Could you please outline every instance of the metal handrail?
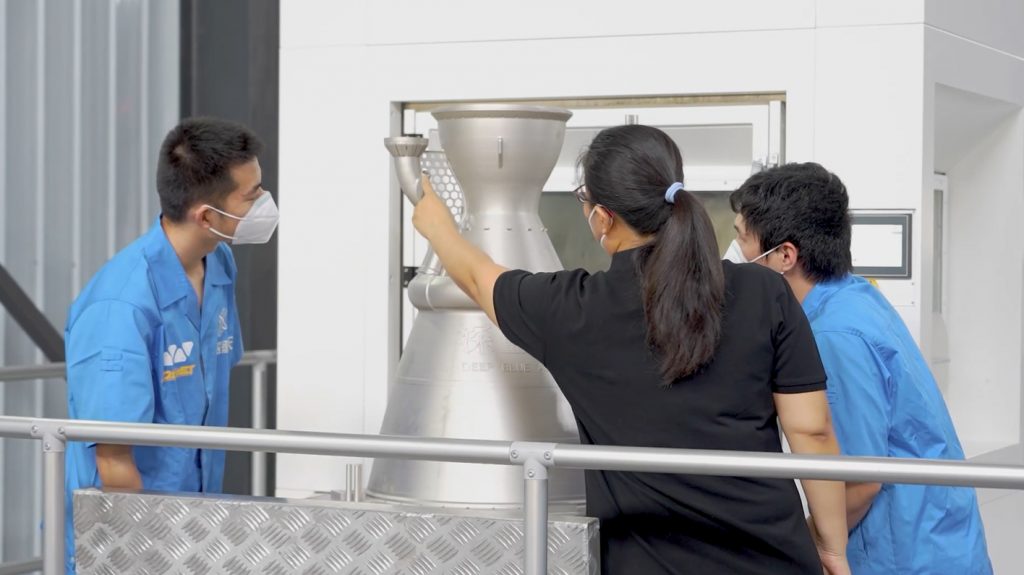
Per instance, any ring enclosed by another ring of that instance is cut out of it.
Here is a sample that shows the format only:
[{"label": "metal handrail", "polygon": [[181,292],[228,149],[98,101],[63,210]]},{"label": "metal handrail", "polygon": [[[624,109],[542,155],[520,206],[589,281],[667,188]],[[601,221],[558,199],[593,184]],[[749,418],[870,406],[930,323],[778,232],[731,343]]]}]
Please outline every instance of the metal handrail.
[{"label": "metal handrail", "polygon": [[63,378],[66,373],[66,364],[62,362],[60,363],[51,363],[34,365],[12,366],[4,367],[0,365],[0,381],[20,381],[42,379],[54,379]]},{"label": "metal handrail", "polygon": [[254,350],[245,352],[244,353],[238,365],[241,366],[253,366],[261,364],[277,364],[277,350]]},{"label": "metal handrail", "polygon": [[0,564],[0,575],[21,575],[21,574],[37,572],[43,569],[43,562],[39,557],[28,560]]},{"label": "metal handrail", "polygon": [[44,574],[60,574],[64,559],[64,446],[66,441],[94,441],[114,444],[172,446],[344,456],[363,456],[523,466],[524,478],[525,572],[529,575],[546,573],[547,510],[547,470],[552,467],[709,475],[930,484],[1024,489],[1024,466],[993,465],[956,461],[866,457],[815,456],[773,453],[718,451],[637,447],[617,447],[480,440],[436,439],[287,431],[265,431],[242,429],[6,417],[0,417],[0,436],[42,439],[44,456]]},{"label": "metal handrail", "polygon": [[[54,379],[63,378],[66,373],[66,363],[60,362],[58,363],[48,363],[32,365],[12,366],[0,366],[0,382],[11,381],[19,381],[43,379]],[[277,360],[277,350],[253,350],[245,353],[237,366],[256,366],[260,364],[274,364]]]}]

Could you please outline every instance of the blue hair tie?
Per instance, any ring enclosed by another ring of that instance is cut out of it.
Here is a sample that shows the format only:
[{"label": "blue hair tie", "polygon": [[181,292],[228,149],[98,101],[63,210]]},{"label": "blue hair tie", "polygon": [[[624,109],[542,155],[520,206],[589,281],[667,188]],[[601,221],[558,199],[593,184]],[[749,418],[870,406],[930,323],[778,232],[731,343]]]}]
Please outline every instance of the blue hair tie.
[{"label": "blue hair tie", "polygon": [[674,204],[675,202],[675,196],[678,191],[684,187],[683,183],[679,182],[675,182],[670,186],[667,189],[665,193],[665,199],[667,203]]}]

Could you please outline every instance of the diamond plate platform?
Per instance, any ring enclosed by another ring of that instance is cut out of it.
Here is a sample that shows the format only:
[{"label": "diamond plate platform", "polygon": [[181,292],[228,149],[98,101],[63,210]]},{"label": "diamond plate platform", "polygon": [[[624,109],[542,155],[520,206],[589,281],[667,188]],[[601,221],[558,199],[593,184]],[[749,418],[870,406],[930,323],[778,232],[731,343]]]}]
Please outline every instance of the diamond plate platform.
[{"label": "diamond plate platform", "polygon": [[[523,529],[521,517],[512,512],[440,509],[385,504],[137,492],[104,492],[83,489],[73,495],[77,572],[81,575],[227,574],[232,575],[265,574],[273,575],[386,574],[514,575],[522,573]],[[549,526],[549,572],[560,575],[597,574],[600,568],[597,519],[552,514]]]}]

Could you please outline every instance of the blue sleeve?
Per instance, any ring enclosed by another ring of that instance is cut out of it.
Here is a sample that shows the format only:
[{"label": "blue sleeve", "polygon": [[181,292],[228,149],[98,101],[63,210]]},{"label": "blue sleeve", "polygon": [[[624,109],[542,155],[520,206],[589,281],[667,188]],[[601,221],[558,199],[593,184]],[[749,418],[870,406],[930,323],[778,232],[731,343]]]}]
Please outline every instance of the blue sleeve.
[{"label": "blue sleeve", "polygon": [[66,345],[69,411],[76,419],[150,423],[154,420],[154,374],[150,352],[153,334],[152,329],[143,312],[133,305],[118,301],[104,301],[93,304],[84,310],[69,329]]},{"label": "blue sleeve", "polygon": [[839,332],[818,332],[815,336],[828,379],[826,393],[832,414],[833,423],[842,454],[860,456],[889,456],[888,439],[891,420],[890,380],[887,369],[869,344],[858,335]]}]

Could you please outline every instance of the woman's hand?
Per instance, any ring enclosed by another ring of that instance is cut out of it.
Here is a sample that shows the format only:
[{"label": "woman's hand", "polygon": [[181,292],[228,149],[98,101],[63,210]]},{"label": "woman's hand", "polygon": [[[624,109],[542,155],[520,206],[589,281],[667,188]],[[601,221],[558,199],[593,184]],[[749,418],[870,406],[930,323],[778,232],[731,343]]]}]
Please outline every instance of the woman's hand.
[{"label": "woman's hand", "polygon": [[850,575],[851,573],[847,558],[844,552],[828,549],[825,544],[814,523],[813,517],[808,517],[807,522],[813,541],[814,540],[825,575]]},{"label": "woman's hand", "polygon": [[492,321],[496,323],[493,299],[494,286],[498,277],[507,269],[494,263],[490,257],[466,239],[461,236],[449,209],[435,193],[427,175],[420,177],[424,197],[416,204],[413,216],[413,223],[418,232],[426,238],[443,265],[448,276],[472,299],[476,302]]},{"label": "woman's hand", "polygon": [[429,241],[433,242],[439,233],[446,230],[451,231],[457,231],[454,219],[449,209],[441,199],[435,193],[429,180],[428,174],[423,173],[421,177],[421,184],[423,191],[423,197],[415,206],[413,216],[413,223],[417,231]]},{"label": "woman's hand", "polygon": [[[817,547],[822,564],[829,575],[848,575],[850,572],[846,557],[848,533],[845,486],[844,482],[817,480],[801,480],[813,520],[808,525]],[[841,452],[834,433],[826,396],[824,390],[804,393],[774,394],[775,403],[781,425],[793,453],[809,455],[837,455]]]}]

